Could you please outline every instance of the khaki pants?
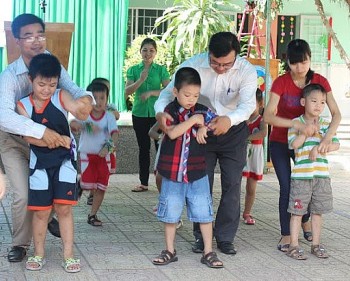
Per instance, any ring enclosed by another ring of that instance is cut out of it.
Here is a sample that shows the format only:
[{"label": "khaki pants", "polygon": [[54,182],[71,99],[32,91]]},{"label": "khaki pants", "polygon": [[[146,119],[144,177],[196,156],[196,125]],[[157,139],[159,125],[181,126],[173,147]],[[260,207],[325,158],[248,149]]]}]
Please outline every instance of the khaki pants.
[{"label": "khaki pants", "polygon": [[27,211],[28,193],[29,155],[29,146],[22,138],[0,131],[0,150],[2,162],[4,166],[6,175],[10,183],[10,187],[13,195],[12,210],[12,242],[13,246],[22,246],[27,247],[30,245],[32,237],[32,212]]}]

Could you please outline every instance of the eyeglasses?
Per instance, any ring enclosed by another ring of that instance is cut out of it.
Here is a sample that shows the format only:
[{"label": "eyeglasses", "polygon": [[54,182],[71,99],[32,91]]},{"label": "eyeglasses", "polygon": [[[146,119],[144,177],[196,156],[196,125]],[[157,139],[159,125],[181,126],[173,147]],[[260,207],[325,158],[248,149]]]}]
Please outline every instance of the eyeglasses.
[{"label": "eyeglasses", "polygon": [[222,67],[223,68],[227,70],[231,68],[233,65],[235,61],[235,58],[232,62],[221,64],[214,61],[213,62],[210,56],[209,57],[209,63],[211,67],[216,68]]},{"label": "eyeglasses", "polygon": [[38,36],[32,36],[23,38],[19,37],[19,39],[23,40],[27,43],[34,43],[37,38],[38,42],[41,42],[46,40],[46,36],[44,35],[40,35]]}]

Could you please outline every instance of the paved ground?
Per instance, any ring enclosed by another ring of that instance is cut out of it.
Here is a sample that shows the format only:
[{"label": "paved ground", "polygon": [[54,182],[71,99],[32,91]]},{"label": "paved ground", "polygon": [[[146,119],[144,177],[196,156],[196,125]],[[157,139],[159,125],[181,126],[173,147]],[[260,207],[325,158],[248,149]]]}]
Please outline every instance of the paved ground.
[{"label": "paved ground", "polygon": [[[150,191],[142,193],[133,193],[129,191],[138,181],[137,175],[114,175],[99,215],[105,224],[100,228],[92,227],[86,223],[88,210],[85,194],[77,207],[74,208],[75,224],[75,252],[82,262],[82,272],[75,274],[67,274],[61,267],[61,241],[48,234],[47,241],[47,263],[41,272],[30,272],[25,270],[24,263],[8,263],[6,257],[11,244],[10,204],[11,193],[0,203],[0,280],[153,280],[333,280],[350,280],[350,192],[349,188],[350,160],[350,145],[344,145],[341,151],[334,153],[330,156],[332,179],[334,194],[334,211],[324,217],[323,242],[326,246],[331,257],[326,260],[321,260],[309,254],[310,246],[300,235],[300,243],[310,258],[305,261],[293,260],[277,250],[276,245],[279,238],[278,209],[278,184],[273,170],[268,173],[259,185],[253,213],[257,221],[256,226],[248,226],[241,223],[235,242],[238,252],[236,256],[229,256],[219,253],[220,258],[225,262],[225,269],[210,269],[199,262],[200,255],[191,252],[192,237],[191,232],[191,225],[184,216],[184,226],[178,232],[176,242],[179,261],[165,266],[154,266],[150,260],[164,248],[162,224],[158,222],[151,209],[157,200],[157,192],[154,183]],[[220,194],[219,183],[219,175],[217,175],[214,192],[214,204],[217,208]],[[244,197],[244,189],[242,189],[242,200]],[[32,248],[28,251],[32,255]]]}]

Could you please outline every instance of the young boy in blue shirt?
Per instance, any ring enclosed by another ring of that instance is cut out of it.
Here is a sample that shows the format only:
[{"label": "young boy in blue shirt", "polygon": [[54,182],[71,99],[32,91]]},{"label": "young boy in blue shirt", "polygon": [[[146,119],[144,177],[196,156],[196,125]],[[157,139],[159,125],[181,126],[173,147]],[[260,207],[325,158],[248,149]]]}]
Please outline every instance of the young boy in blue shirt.
[{"label": "young boy in blue shirt", "polygon": [[165,133],[161,146],[157,169],[162,178],[162,183],[157,216],[160,221],[164,222],[166,250],[163,250],[159,256],[153,259],[153,265],[164,265],[178,260],[174,245],[177,225],[186,202],[187,208],[187,214],[190,221],[199,223],[204,241],[204,249],[201,262],[212,268],[222,268],[223,264],[212,250],[213,226],[213,209],[208,177],[206,172],[205,153],[205,146],[207,134],[207,124],[213,113],[205,106],[197,103],[200,94],[201,80],[199,74],[195,69],[188,67],[183,67],[176,72],[173,93],[176,99],[164,109],[173,119],[168,129]]}]

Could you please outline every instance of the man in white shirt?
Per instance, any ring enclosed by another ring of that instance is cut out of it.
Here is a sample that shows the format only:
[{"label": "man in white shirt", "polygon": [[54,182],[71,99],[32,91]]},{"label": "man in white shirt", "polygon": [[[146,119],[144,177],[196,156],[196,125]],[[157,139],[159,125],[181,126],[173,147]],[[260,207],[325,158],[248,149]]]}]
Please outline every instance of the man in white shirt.
[{"label": "man in white shirt", "polygon": [[[198,71],[202,79],[201,93],[198,102],[212,109],[218,116],[209,125],[210,132],[208,132],[206,159],[208,174],[212,191],[214,176],[214,170],[218,160],[221,172],[222,194],[216,217],[214,233],[218,247],[225,254],[236,254],[233,242],[238,228],[240,215],[240,196],[242,172],[246,159],[246,140],[248,136],[248,129],[246,122],[256,106],[255,94],[257,86],[257,75],[254,66],[239,56],[240,44],[236,36],[230,32],[220,32],[213,35],[209,44],[209,52],[196,55],[182,63],[179,67],[192,67]],[[169,115],[163,112],[164,108],[173,99],[172,92],[174,85],[173,80],[161,93],[155,105],[156,117],[163,130],[167,130],[166,119],[172,119]],[[204,246],[202,236],[198,225],[194,224],[194,235],[197,241],[192,248],[193,252],[202,253]]]},{"label": "man in white shirt", "polygon": [[[12,213],[12,225],[13,229],[12,238],[13,247],[8,254],[8,260],[11,262],[18,262],[22,261],[26,254],[26,250],[29,246],[32,238],[32,231],[31,222],[32,214],[27,212],[29,168],[28,164],[29,156],[29,145],[19,136],[29,136],[39,139],[43,139],[49,148],[55,148],[64,144],[64,140],[58,133],[19,114],[15,111],[16,103],[19,99],[31,93],[32,87],[28,77],[28,66],[33,56],[46,52],[46,47],[45,26],[42,20],[36,16],[31,14],[21,14],[14,19],[12,23],[12,32],[21,51],[21,56],[7,67],[0,75],[0,95],[1,99],[0,108],[0,151],[3,164],[13,192]],[[62,67],[59,83],[59,87],[66,90],[71,93],[74,98],[85,96],[83,99],[86,103],[86,110],[91,112],[93,99],[91,94],[80,88],[71,80],[66,70]]]}]

